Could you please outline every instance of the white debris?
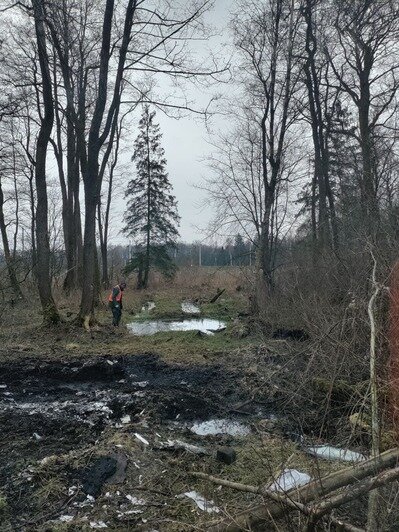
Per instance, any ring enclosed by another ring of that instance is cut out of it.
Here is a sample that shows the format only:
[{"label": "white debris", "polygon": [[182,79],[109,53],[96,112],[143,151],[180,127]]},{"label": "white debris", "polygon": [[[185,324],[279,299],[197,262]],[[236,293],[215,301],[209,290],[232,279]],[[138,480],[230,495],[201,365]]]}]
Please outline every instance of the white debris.
[{"label": "white debris", "polygon": [[0,389],[6,389],[7,387],[7,385],[5,384],[1,384],[0,387]]},{"label": "white debris", "polygon": [[307,474],[294,469],[285,469],[279,477],[270,485],[268,489],[272,491],[288,491],[294,488],[298,488],[307,484],[311,481],[311,477]]},{"label": "white debris", "polygon": [[180,498],[185,497],[189,498],[195,502],[199,509],[208,513],[220,513],[220,508],[216,507],[213,501],[206,500],[202,495],[195,491],[191,491],[178,496]]},{"label": "white debris", "polygon": [[136,468],[139,469],[140,469],[140,467],[137,463],[137,462],[134,461],[133,463]]},{"label": "white debris", "polygon": [[233,436],[245,436],[249,434],[250,430],[248,427],[237,421],[230,420],[226,419],[213,419],[211,420],[194,423],[190,430],[194,433],[201,436],[213,435],[222,434],[227,434]]},{"label": "white debris", "polygon": [[44,438],[37,433],[35,432],[34,431],[33,436],[36,441],[39,441],[43,439]]},{"label": "white debris", "polygon": [[118,512],[117,515],[119,519],[121,519],[126,516],[134,515],[143,513],[143,511],[138,509],[136,510],[131,510],[122,512]]},{"label": "white debris", "polygon": [[103,522],[105,521],[91,521],[90,523],[90,527],[96,529],[108,528],[108,526]]},{"label": "white debris", "polygon": [[180,450],[184,450],[193,454],[201,455],[205,455],[210,454],[205,448],[191,444],[185,442],[180,440],[168,440],[160,443],[160,448],[163,449]]},{"label": "white debris", "polygon": [[131,421],[131,416],[129,415],[125,415],[125,416],[121,418],[121,423],[124,424],[129,424]]},{"label": "white debris", "polygon": [[116,363],[110,360],[105,361],[110,365],[112,366]]},{"label": "white debris", "polygon": [[74,485],[70,487],[69,487],[68,491],[68,495],[71,496],[75,494],[78,488],[76,488],[78,487]]},{"label": "white debris", "polygon": [[182,302],[181,305],[182,312],[188,314],[199,314],[201,311],[199,307],[190,302]]},{"label": "white debris", "polygon": [[93,507],[94,505],[95,498],[89,495],[87,495],[86,499],[82,502],[74,502],[73,505],[78,507],[81,508],[89,506]]},{"label": "white debris", "polygon": [[141,388],[145,388],[147,385],[148,387],[149,381],[140,381],[138,382],[133,382],[132,384],[137,386]]},{"label": "white debris", "polygon": [[126,495],[126,497],[133,505],[138,506],[142,506],[146,504],[146,502],[142,499],[140,499],[134,496],[130,495]]},{"label": "white debris", "polygon": [[59,517],[59,521],[67,523],[73,521],[74,517],[75,516],[67,515],[62,515]]},{"label": "white debris", "polygon": [[139,440],[142,443],[147,446],[148,445],[149,445],[148,439],[147,441],[144,437],[137,433],[134,434],[134,435],[138,441]]},{"label": "white debris", "polygon": [[365,460],[366,458],[363,454],[346,449],[339,448],[326,445],[318,445],[316,446],[312,446],[305,449],[308,454],[321,458],[328,460],[338,460],[352,462],[356,462]]}]

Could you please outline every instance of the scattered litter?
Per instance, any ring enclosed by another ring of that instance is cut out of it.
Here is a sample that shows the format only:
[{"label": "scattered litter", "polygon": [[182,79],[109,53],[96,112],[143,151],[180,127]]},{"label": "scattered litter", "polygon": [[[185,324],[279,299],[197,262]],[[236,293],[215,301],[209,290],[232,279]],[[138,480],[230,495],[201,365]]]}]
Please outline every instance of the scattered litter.
[{"label": "scattered litter", "polygon": [[142,312],[148,312],[156,308],[156,306],[155,302],[151,301],[149,301],[144,304],[141,309]]},{"label": "scattered litter", "polygon": [[268,489],[272,491],[288,491],[294,488],[298,488],[307,484],[311,481],[311,477],[307,474],[294,469],[285,469],[279,477],[270,485]]},{"label": "scattered litter", "polygon": [[73,521],[74,517],[75,516],[67,515],[62,515],[59,517],[59,521],[66,523]]},{"label": "scattered litter", "polygon": [[363,454],[346,449],[339,448],[326,445],[319,445],[315,446],[311,446],[304,449],[310,455],[328,460],[338,460],[352,462],[362,461],[366,459],[366,458]]},{"label": "scattered litter", "polygon": [[34,431],[33,436],[36,441],[39,441],[43,439],[44,438],[37,433],[35,432]]},{"label": "scattered litter", "polygon": [[110,360],[105,361],[110,365],[112,366],[116,363]]},{"label": "scattered litter", "polygon": [[177,496],[179,498],[187,497],[195,502],[199,509],[208,513],[220,513],[220,508],[216,507],[213,501],[206,500],[204,497],[195,491],[191,491]]},{"label": "scattered litter", "polygon": [[139,440],[142,443],[147,446],[148,445],[149,445],[148,439],[147,441],[144,437],[137,433],[134,434],[134,435],[138,441]]},{"label": "scattered litter", "polygon": [[5,384],[1,384],[0,387],[0,389],[6,389],[7,387],[7,385]]},{"label": "scattered litter", "polygon": [[145,388],[147,385],[148,387],[149,381],[142,381],[140,382],[133,382],[132,384],[137,386],[141,388]]},{"label": "scattered litter", "polygon": [[140,499],[134,496],[130,495],[126,495],[126,497],[133,505],[138,506],[142,506],[146,504],[146,502],[142,499]]},{"label": "scattered litter", "polygon": [[121,418],[121,423],[124,424],[129,424],[131,421],[131,416],[129,415],[125,415],[125,416]]},{"label": "scattered litter", "polygon": [[82,508],[88,506],[93,506],[95,501],[95,498],[90,495],[87,495],[86,499],[82,502],[74,502],[73,505]]},{"label": "scattered litter", "polygon": [[99,529],[108,528],[108,526],[103,522],[105,521],[91,521],[90,523],[90,527],[95,529]]},{"label": "scattered litter", "polygon": [[140,469],[140,466],[134,461],[133,463],[136,468],[139,469]]},{"label": "scattered litter", "polygon": [[117,513],[117,517],[120,519],[122,519],[127,516],[140,514],[144,512],[143,511],[138,509],[134,510],[130,510],[122,512],[118,511]]},{"label": "scattered litter", "polygon": [[71,496],[75,494],[78,488],[76,487],[78,486],[71,486],[68,490],[68,496]]},{"label": "scattered litter", "polygon": [[201,436],[223,434],[227,434],[233,436],[245,436],[250,433],[250,429],[246,426],[236,421],[232,421],[227,419],[215,419],[202,422],[195,423],[190,430],[194,433]]},{"label": "scattered litter", "polygon": [[160,449],[173,450],[171,451],[183,450],[193,454],[202,455],[208,455],[210,454],[205,448],[184,442],[180,440],[167,440],[166,442],[162,442],[158,445]]},{"label": "scattered litter", "polygon": [[49,455],[40,460],[39,462],[41,465],[45,465],[52,461],[56,459],[58,457],[55,455]]},{"label": "scattered litter", "polygon": [[236,452],[233,448],[229,447],[221,447],[217,449],[216,455],[216,459],[219,461],[228,465],[230,465],[236,461],[237,457]]}]

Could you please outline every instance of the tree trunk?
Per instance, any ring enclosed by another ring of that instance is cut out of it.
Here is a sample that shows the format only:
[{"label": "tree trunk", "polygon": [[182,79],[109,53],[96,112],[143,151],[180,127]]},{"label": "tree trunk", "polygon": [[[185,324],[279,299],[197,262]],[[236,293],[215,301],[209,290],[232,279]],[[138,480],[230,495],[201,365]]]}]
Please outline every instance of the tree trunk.
[{"label": "tree trunk", "polygon": [[93,162],[88,165],[90,174],[84,179],[85,197],[85,214],[84,235],[83,258],[83,273],[82,278],[83,284],[80,311],[80,319],[89,324],[92,318],[94,309],[95,271],[96,249],[96,213],[98,198],[96,191],[96,166]]},{"label": "tree trunk", "polygon": [[44,111],[40,126],[36,147],[36,158],[35,177],[37,198],[36,215],[37,272],[38,287],[45,323],[58,323],[59,315],[52,294],[50,275],[50,251],[48,225],[48,204],[46,174],[46,166],[47,150],[54,120],[54,109],[48,56],[46,48],[46,36],[43,22],[44,17],[42,0],[32,0],[35,23],[35,28],[38,50],[38,54],[42,79],[42,90]]},{"label": "tree trunk", "polygon": [[[136,0],[129,0],[126,8],[123,34],[119,52],[118,63],[113,90],[113,97],[106,116],[104,118],[109,87],[108,81],[112,26],[114,11],[114,0],[107,0],[104,11],[97,95],[95,107],[93,112],[87,145],[87,159],[83,152],[85,145],[85,135],[84,128],[78,128],[78,139],[85,193],[85,219],[83,261],[83,285],[81,302],[78,321],[88,324],[94,317],[95,292],[96,254],[96,213],[101,191],[101,177],[99,165],[99,156],[101,148],[109,136],[118,117],[121,98],[123,77],[126,57],[130,41],[133,18],[136,8]],[[104,122],[102,134],[100,131]]]},{"label": "tree trunk", "polygon": [[17,277],[15,267],[15,263],[12,255],[10,251],[9,242],[7,233],[3,207],[4,203],[4,197],[1,180],[0,178],[0,230],[2,238],[4,257],[6,262],[11,288],[16,298],[22,298],[23,296]]}]

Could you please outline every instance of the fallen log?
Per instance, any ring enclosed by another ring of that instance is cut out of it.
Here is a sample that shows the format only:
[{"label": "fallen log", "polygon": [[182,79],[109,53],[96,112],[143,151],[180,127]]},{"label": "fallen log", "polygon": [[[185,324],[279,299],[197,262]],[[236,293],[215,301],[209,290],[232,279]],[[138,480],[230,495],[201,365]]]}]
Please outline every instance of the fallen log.
[{"label": "fallen log", "polygon": [[289,495],[276,492],[260,487],[258,488],[224,480],[213,476],[202,473],[192,473],[195,477],[210,481],[216,484],[229,487],[237,490],[255,493],[263,496],[290,508],[301,512],[310,518],[307,530],[312,531],[317,521],[318,521],[334,509],[354,500],[367,493],[375,489],[399,479],[399,467],[384,471],[373,477],[366,479],[354,486],[348,486],[341,492],[325,497],[321,500],[316,502],[311,505],[307,505],[291,499]]},{"label": "fallen log", "polygon": [[225,289],[221,289],[217,291],[216,295],[212,298],[210,299],[209,303],[211,304],[216,302],[225,291]]},{"label": "fallen log", "polygon": [[[370,476],[395,466],[399,459],[399,448],[386,451],[377,457],[362,462],[354,467],[352,466],[330,474],[325,477],[314,481],[300,488],[291,490],[286,493],[291,503],[297,503],[289,506],[276,498],[271,500],[268,504],[261,504],[249,510],[244,511],[228,519],[210,524],[208,530],[215,532],[238,532],[246,529],[250,529],[263,522],[271,517],[276,518],[280,517],[291,509],[301,510],[301,507],[338,489],[349,486]],[[263,495],[260,491],[265,488],[253,486],[245,486],[249,489],[241,490]],[[225,486],[233,487],[231,481],[224,481]],[[197,478],[205,478],[196,474]]]}]

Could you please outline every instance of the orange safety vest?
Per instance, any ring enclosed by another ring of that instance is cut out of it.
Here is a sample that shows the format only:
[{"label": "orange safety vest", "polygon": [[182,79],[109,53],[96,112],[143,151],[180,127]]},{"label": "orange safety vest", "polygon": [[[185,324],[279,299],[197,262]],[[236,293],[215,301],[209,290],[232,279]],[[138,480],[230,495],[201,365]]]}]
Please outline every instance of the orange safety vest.
[{"label": "orange safety vest", "polygon": [[117,288],[119,289],[119,293],[118,294],[115,298],[116,303],[117,302],[121,302],[122,301],[122,297],[123,293],[119,285],[118,285],[114,287],[110,294],[109,298],[109,302],[113,302],[114,301],[113,296],[113,292],[115,288]]}]

